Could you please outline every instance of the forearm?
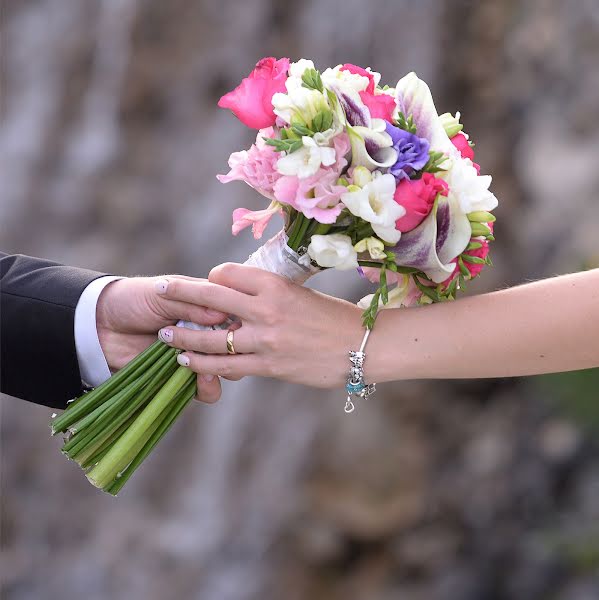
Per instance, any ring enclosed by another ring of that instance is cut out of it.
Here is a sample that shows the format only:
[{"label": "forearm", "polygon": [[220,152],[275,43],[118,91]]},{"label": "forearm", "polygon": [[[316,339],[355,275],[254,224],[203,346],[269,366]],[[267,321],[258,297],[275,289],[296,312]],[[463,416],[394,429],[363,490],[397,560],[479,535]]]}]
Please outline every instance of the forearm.
[{"label": "forearm", "polygon": [[479,378],[520,376],[599,367],[599,268],[595,270],[548,279],[500,291],[427,307],[383,311],[379,316],[369,342],[366,375],[372,381],[432,378]]}]

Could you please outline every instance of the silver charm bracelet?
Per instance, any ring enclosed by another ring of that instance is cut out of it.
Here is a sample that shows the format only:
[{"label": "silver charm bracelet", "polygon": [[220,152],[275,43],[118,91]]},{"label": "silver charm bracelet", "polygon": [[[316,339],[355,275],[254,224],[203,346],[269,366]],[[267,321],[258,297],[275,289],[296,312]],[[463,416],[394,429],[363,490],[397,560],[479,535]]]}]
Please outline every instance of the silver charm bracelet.
[{"label": "silver charm bracelet", "polygon": [[367,384],[364,379],[364,374],[363,367],[366,356],[364,349],[372,329],[366,329],[361,345],[358,351],[349,351],[349,357],[351,364],[350,372],[346,384],[346,390],[348,394],[344,409],[345,413],[352,413],[355,409],[355,405],[352,398],[357,397],[366,399],[376,391],[376,383]]}]

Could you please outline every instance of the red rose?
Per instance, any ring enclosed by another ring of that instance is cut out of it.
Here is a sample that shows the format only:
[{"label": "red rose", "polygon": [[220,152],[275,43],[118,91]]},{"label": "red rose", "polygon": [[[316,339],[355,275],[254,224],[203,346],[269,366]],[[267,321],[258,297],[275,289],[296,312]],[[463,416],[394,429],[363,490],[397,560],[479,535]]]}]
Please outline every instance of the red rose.
[{"label": "red rose", "polygon": [[224,95],[218,102],[218,107],[230,109],[242,123],[251,128],[260,129],[273,126],[276,120],[272,104],[272,98],[275,93],[286,91],[285,84],[288,75],[289,63],[289,58],[276,59],[272,57],[267,57],[258,62],[255,68],[249,76],[243,79],[240,85],[232,91]]},{"label": "red rose", "polygon": [[397,187],[394,197],[395,201],[406,209],[406,213],[403,217],[396,221],[396,229],[402,232],[407,232],[412,230],[418,226],[428,216],[432,209],[436,198],[439,193],[446,196],[448,192],[448,186],[446,182],[437,178],[432,173],[424,173],[421,179],[412,180],[408,179],[402,180]]}]

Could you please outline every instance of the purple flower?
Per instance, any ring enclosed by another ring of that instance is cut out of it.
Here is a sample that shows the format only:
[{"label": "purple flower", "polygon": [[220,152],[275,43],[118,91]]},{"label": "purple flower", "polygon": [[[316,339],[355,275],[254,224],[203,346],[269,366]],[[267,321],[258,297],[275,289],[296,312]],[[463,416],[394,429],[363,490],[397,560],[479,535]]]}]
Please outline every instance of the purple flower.
[{"label": "purple flower", "polygon": [[394,126],[386,122],[386,131],[391,137],[393,141],[393,148],[398,152],[398,158],[394,165],[389,168],[389,172],[395,177],[398,182],[404,179],[408,179],[413,172],[421,169],[427,164],[429,157],[429,149],[430,145],[427,139],[419,137],[404,130]]}]

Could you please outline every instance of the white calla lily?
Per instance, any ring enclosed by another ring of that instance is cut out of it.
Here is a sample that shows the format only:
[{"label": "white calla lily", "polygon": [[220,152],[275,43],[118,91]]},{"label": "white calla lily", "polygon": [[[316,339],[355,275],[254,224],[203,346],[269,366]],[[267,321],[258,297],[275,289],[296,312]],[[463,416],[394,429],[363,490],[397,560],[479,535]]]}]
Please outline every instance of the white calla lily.
[{"label": "white calla lily", "polygon": [[411,114],[417,127],[417,136],[426,138],[429,142],[431,150],[443,152],[450,154],[454,153],[454,147],[447,135],[442,122],[438,115],[431,92],[427,84],[412,72],[398,81],[396,88],[396,101],[398,108],[407,119]]},{"label": "white calla lily", "polygon": [[372,119],[372,124],[371,128],[359,126],[352,127],[348,125],[347,130],[349,136],[352,149],[352,167],[361,166],[368,168],[371,171],[388,168],[395,164],[397,160],[397,152],[392,146],[392,137],[386,132],[385,121],[381,119]]},{"label": "white calla lily", "polygon": [[342,201],[351,213],[370,223],[376,235],[385,242],[395,245],[399,240],[402,234],[395,227],[395,222],[405,214],[406,210],[394,200],[396,185],[395,178],[388,173],[377,177],[360,189],[352,189],[341,196]]},{"label": "white calla lily", "polygon": [[422,271],[435,283],[441,283],[453,273],[455,266],[453,262],[465,249],[471,239],[471,226],[467,216],[462,212],[458,198],[451,192],[447,197],[439,195],[432,211],[420,225],[412,231],[404,233],[400,241],[392,250],[396,256],[396,262],[404,266],[417,268]]}]

